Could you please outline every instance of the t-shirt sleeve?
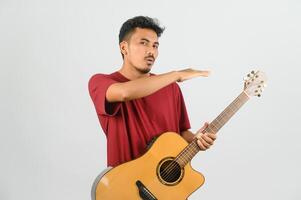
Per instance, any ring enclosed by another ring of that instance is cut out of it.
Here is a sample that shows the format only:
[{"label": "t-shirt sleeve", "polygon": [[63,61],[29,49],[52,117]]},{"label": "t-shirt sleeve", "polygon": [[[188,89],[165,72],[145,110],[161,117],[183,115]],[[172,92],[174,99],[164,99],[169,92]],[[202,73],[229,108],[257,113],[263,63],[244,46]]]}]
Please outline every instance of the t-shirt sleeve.
[{"label": "t-shirt sleeve", "polygon": [[92,76],[88,83],[89,91],[90,95],[95,107],[97,114],[102,115],[113,116],[117,114],[121,106],[121,102],[117,102],[111,103],[106,100],[106,95],[107,89],[113,84],[118,82],[105,75],[101,74],[97,74],[93,76]]},{"label": "t-shirt sleeve", "polygon": [[176,83],[177,94],[178,98],[177,99],[178,103],[177,101],[178,108],[179,114],[178,112],[179,118],[179,126],[180,132],[185,131],[191,128],[189,119],[186,108],[184,100],[180,87]]}]

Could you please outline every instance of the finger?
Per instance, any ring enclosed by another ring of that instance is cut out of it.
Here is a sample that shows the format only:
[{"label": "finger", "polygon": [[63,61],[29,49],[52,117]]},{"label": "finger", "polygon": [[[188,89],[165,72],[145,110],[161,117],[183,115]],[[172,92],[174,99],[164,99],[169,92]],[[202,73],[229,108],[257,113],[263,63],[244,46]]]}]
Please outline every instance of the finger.
[{"label": "finger", "polygon": [[210,73],[210,71],[206,70],[197,70],[190,68],[184,70],[180,70],[180,72],[185,72],[186,74],[177,82],[182,82],[193,78],[201,76],[204,77],[208,77]]},{"label": "finger", "polygon": [[203,145],[204,146],[207,148],[208,148],[212,145],[211,144],[207,142],[204,138],[204,134],[201,139],[199,139],[199,142],[200,140]]},{"label": "finger", "polygon": [[202,128],[199,129],[197,133],[203,132],[209,125],[209,123],[207,122],[205,122]]},{"label": "finger", "polygon": [[200,136],[204,133],[198,133],[200,134],[196,134],[195,137],[196,138],[198,139],[196,140],[202,140],[202,136]]},{"label": "finger", "polygon": [[208,144],[213,145],[214,140],[207,135],[205,135],[202,137]]},{"label": "finger", "polygon": [[199,76],[204,77],[208,77],[210,75],[210,71],[205,71],[197,70],[193,70],[193,73],[190,77],[189,75],[189,80],[190,78],[201,77]]},{"label": "finger", "polygon": [[198,74],[200,76],[206,76],[206,77],[210,75],[210,71],[208,70],[200,70],[194,69],[191,67],[186,69],[183,71],[192,72]]},{"label": "finger", "polygon": [[207,133],[208,137],[209,137],[214,141],[217,137],[217,135],[213,133]]},{"label": "finger", "polygon": [[212,139],[216,139],[216,137],[217,137],[215,133],[210,132],[206,132],[202,134],[209,137]]},{"label": "finger", "polygon": [[200,75],[200,76],[207,77],[210,75],[210,71],[206,70],[198,70]]},{"label": "finger", "polygon": [[201,71],[199,71],[193,70],[192,73],[187,76],[183,79],[184,81],[187,80],[198,77],[208,77],[209,76],[208,73]]},{"label": "finger", "polygon": [[207,149],[202,143],[200,140],[197,140],[197,143],[201,151],[202,149],[203,151]]}]

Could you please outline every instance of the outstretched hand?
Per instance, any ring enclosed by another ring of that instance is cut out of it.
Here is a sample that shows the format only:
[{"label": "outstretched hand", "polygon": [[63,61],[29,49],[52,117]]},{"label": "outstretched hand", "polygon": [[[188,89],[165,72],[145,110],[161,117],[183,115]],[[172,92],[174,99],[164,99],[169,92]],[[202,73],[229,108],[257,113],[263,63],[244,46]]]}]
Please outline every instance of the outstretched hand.
[{"label": "outstretched hand", "polygon": [[203,77],[208,77],[210,73],[210,71],[196,70],[191,68],[187,68],[189,69],[186,69],[178,71],[179,77],[178,82],[182,82],[193,78],[196,77],[202,76]]}]

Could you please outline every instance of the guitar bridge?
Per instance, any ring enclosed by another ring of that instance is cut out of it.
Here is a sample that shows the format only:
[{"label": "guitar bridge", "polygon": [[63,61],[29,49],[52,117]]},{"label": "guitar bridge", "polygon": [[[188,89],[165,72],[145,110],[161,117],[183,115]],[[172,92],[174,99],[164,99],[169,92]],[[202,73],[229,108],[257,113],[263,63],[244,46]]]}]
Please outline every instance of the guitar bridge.
[{"label": "guitar bridge", "polygon": [[146,187],[142,182],[138,180],[137,182],[136,180],[136,184],[138,188],[140,197],[143,199],[141,200],[158,200]]}]

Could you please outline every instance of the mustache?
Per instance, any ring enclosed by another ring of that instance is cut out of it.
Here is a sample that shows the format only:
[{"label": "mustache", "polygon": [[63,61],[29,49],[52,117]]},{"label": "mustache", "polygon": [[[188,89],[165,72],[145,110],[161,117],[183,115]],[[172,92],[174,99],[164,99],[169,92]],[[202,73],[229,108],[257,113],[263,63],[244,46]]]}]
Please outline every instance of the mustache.
[{"label": "mustache", "polygon": [[145,59],[152,58],[154,60],[155,60],[154,56],[148,56],[146,57],[145,58]]}]

